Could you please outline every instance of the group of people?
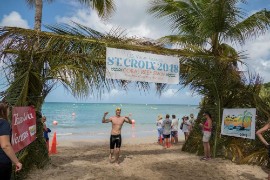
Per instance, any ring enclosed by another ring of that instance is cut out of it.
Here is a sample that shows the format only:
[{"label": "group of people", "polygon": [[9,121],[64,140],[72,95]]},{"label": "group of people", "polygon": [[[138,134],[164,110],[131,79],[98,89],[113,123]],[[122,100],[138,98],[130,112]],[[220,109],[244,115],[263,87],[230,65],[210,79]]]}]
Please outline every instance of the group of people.
[{"label": "group of people", "polygon": [[[185,142],[188,138],[189,134],[193,127],[195,122],[194,114],[190,114],[190,117],[186,116],[183,116],[182,119],[180,126],[178,126],[179,122],[175,115],[172,115],[172,120],[170,120],[170,116],[168,113],[165,118],[164,121],[162,115],[159,115],[156,122],[158,134],[158,143],[164,145],[167,149],[173,143],[177,143],[178,141],[178,127],[183,131],[185,138]],[[211,136],[212,126],[212,118],[210,113],[208,112],[204,112],[203,116],[204,115],[205,119],[204,123],[200,123],[203,133],[203,138],[202,138],[204,149],[204,156],[200,159],[203,160],[209,160],[210,158],[210,145],[209,141]]]},{"label": "group of people", "polygon": [[178,141],[178,128],[180,128],[183,132],[185,136],[185,139],[186,141],[192,128],[195,122],[195,119],[193,114],[190,114],[190,118],[187,116],[183,116],[182,119],[180,126],[179,125],[179,119],[176,119],[176,115],[172,115],[172,119],[170,121],[170,116],[171,115],[167,114],[165,119],[163,119],[162,115],[158,115],[157,121],[156,122],[158,134],[158,142],[159,144],[163,144],[164,139],[165,141],[165,146],[167,146],[167,143],[166,143],[170,138],[171,143],[177,143]]}]

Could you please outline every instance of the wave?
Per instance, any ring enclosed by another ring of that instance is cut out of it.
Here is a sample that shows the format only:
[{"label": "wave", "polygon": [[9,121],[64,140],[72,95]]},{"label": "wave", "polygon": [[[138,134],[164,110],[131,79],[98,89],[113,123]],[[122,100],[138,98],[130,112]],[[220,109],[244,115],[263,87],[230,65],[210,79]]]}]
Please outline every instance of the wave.
[{"label": "wave", "polygon": [[72,133],[59,133],[56,135],[61,136],[66,136],[74,134]]}]

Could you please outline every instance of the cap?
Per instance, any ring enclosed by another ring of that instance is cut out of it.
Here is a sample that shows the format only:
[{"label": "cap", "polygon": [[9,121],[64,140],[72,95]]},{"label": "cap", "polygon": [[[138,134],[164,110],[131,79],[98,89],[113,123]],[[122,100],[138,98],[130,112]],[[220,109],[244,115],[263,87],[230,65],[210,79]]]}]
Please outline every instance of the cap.
[{"label": "cap", "polygon": [[121,111],[121,109],[122,108],[118,107],[114,110],[117,111]]}]

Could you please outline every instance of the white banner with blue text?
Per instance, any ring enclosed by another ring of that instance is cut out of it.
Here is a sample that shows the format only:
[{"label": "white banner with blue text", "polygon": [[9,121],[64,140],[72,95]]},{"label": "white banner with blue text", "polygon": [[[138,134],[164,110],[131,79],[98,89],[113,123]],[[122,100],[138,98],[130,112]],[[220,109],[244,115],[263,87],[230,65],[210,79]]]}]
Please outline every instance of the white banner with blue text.
[{"label": "white banner with blue text", "polygon": [[221,130],[221,134],[231,136],[244,138],[255,139],[255,125],[256,109],[254,108],[246,108],[241,109],[225,109],[223,110],[223,114]]},{"label": "white banner with blue text", "polygon": [[106,78],[111,79],[118,79],[132,81],[138,81],[160,83],[175,84],[179,84],[179,59],[176,57],[160,55],[127,50],[111,48],[107,47],[106,52]]}]

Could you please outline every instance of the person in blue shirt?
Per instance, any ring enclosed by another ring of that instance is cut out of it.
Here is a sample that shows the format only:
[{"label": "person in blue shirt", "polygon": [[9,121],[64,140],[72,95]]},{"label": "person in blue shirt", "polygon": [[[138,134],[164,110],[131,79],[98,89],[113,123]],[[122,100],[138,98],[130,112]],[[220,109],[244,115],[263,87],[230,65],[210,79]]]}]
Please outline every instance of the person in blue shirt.
[{"label": "person in blue shirt", "polygon": [[0,179],[3,180],[9,180],[11,179],[12,167],[12,162],[14,163],[16,167],[16,171],[18,171],[22,169],[22,165],[17,158],[13,149],[10,142],[11,136],[11,130],[10,125],[7,119],[8,119],[8,114],[9,112],[7,104],[3,102],[0,102]]}]

